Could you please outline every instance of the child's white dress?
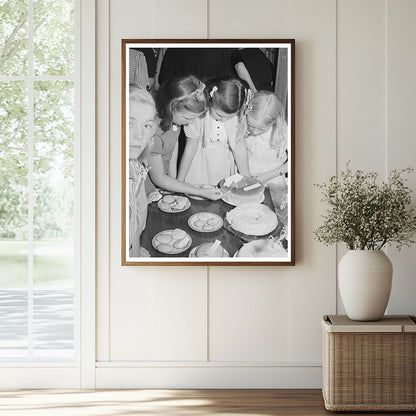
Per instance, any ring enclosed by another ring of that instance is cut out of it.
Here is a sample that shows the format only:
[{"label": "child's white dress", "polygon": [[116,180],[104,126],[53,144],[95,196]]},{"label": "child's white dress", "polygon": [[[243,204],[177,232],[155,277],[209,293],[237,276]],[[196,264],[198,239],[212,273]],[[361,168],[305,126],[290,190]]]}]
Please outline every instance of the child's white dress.
[{"label": "child's white dress", "polygon": [[223,179],[235,173],[236,168],[232,150],[235,146],[238,123],[238,117],[234,116],[225,122],[219,122],[213,118],[207,113],[203,119],[196,119],[190,124],[184,127],[187,138],[194,139],[199,141],[197,150],[188,172],[185,178],[185,182],[195,185],[204,185],[202,184],[216,185]]},{"label": "child's white dress", "polygon": [[[271,145],[271,141],[272,127],[268,131],[256,136],[249,136],[245,138],[248,155],[250,174],[256,176],[268,172],[281,166],[287,161],[287,141],[286,139],[274,146]],[[280,183],[282,179],[281,177],[274,177],[266,183]]]}]

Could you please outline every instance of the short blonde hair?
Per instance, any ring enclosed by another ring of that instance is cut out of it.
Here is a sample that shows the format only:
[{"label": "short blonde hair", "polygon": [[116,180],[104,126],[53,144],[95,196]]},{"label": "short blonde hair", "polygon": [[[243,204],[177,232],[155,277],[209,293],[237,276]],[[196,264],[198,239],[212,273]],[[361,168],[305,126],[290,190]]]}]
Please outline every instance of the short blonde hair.
[{"label": "short blonde hair", "polygon": [[251,103],[251,108],[246,117],[247,123],[256,127],[260,128],[272,125],[273,129],[271,139],[271,146],[275,148],[283,143],[287,142],[287,124],[285,118],[285,110],[277,95],[269,91],[259,91],[254,94]]},{"label": "short blonde hair", "polygon": [[150,93],[146,90],[145,89],[133,86],[129,86],[129,99],[142,104],[148,104],[155,108],[155,102],[153,98]]}]

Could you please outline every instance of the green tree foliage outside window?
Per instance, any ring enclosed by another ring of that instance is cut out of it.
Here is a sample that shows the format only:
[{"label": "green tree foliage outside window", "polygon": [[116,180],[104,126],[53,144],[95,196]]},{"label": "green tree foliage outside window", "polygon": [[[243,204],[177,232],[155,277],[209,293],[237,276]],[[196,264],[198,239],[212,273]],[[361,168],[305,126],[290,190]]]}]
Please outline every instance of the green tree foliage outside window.
[{"label": "green tree foliage outside window", "polygon": [[[74,74],[74,25],[73,21],[74,7],[73,1],[63,0],[33,0],[33,58],[32,65],[34,74],[29,74],[29,0],[0,0],[0,239],[27,239],[28,209],[28,147],[29,111],[28,90],[33,89],[33,183],[34,207],[33,231],[35,239],[65,237],[72,234],[74,165],[74,83],[72,78]],[[36,80],[37,76],[64,77],[50,80]],[[31,75],[35,76],[32,86],[28,77]]]}]

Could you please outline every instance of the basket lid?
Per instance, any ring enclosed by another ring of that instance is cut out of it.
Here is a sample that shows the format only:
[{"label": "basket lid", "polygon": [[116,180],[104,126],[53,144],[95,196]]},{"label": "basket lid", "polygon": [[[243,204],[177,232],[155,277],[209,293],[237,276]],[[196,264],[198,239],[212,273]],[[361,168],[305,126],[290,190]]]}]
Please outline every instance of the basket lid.
[{"label": "basket lid", "polygon": [[345,315],[324,315],[322,322],[322,328],[328,332],[416,332],[416,318],[408,315],[386,315],[381,320],[375,321],[355,321],[351,320]]}]

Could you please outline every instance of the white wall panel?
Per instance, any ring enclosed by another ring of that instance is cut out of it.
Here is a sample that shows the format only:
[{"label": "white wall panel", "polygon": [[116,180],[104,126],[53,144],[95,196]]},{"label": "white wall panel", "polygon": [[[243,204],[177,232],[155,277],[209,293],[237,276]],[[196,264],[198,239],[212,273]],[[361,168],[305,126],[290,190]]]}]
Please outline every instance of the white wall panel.
[{"label": "white wall panel", "polygon": [[313,241],[313,231],[320,222],[321,208],[320,195],[313,185],[334,174],[335,170],[336,132],[336,97],[335,93],[336,77],[336,3],[330,0],[309,1],[305,0],[291,0],[289,11],[289,32],[296,40],[296,237],[297,265],[290,275],[289,284],[290,307],[287,316],[289,320],[289,350],[291,360],[321,360],[321,339],[320,320],[323,314],[335,312],[335,270],[334,247],[328,248]]},{"label": "white wall panel", "polygon": [[[270,38],[295,38],[296,42],[296,190],[296,268],[257,268],[254,274],[247,268],[210,268],[210,317],[216,318],[210,324],[210,357],[229,358],[233,349],[236,355],[259,357],[266,352],[269,342],[273,350],[272,356],[278,360],[321,360],[320,317],[325,313],[335,313],[335,282],[333,278],[335,271],[335,262],[333,258],[328,261],[328,252],[334,252],[335,248],[329,249],[312,243],[312,232],[320,213],[320,199],[312,184],[335,172],[335,114],[336,46],[335,3],[329,0],[315,1],[299,0],[271,2],[265,1],[253,3],[232,1],[224,3],[216,0],[211,2],[210,24],[209,30],[212,37],[239,38],[261,37]],[[279,335],[265,324],[256,328],[265,335],[257,338],[248,338],[244,346],[239,345],[244,328],[250,333],[253,322],[249,321],[246,329],[244,325],[246,319],[240,320],[231,314],[226,317],[231,332],[225,335],[226,327],[225,322],[220,320],[218,309],[224,306],[225,294],[234,294],[228,299],[230,311],[240,311],[244,303],[244,295],[246,286],[259,284],[260,289],[264,281],[268,282],[267,287],[276,294],[273,298],[262,299],[262,312],[271,314],[271,322],[275,319],[274,312],[279,304]],[[238,10],[243,11],[231,25],[228,16]],[[288,284],[287,290],[274,290],[274,284],[281,285],[282,280]],[[253,14],[261,15],[261,24],[253,24]],[[272,274],[279,281],[268,280]],[[313,320],[305,319],[305,315],[314,316]],[[321,155],[325,155],[326,163],[322,163]],[[241,298],[234,297],[236,290]],[[281,343],[276,347],[277,337]],[[261,10],[268,10],[264,15]],[[239,278],[228,278],[232,275]]]},{"label": "white wall panel", "polygon": [[125,38],[129,38],[133,39],[142,37],[151,39],[154,35],[155,29],[155,4],[154,0],[143,0],[139,1],[131,0],[109,0],[110,18],[109,25],[110,23],[111,39],[115,39],[121,35]]},{"label": "white wall panel", "polygon": [[263,268],[260,272],[258,267],[232,268],[215,267],[210,269],[210,276],[216,276],[209,279],[209,360],[214,361],[278,361],[288,360],[289,321],[287,315],[289,309],[288,282],[289,277],[281,268],[271,267]]},{"label": "white wall panel", "polygon": [[138,268],[133,267],[129,276],[120,276],[117,282],[112,281],[111,290],[112,305],[110,318],[111,338],[111,344],[110,348],[111,360],[118,361],[128,360],[133,361],[205,361],[207,341],[206,336],[206,277],[204,271],[194,267],[183,269],[171,269],[166,273],[161,273],[159,268],[145,269],[147,273],[138,273]]},{"label": "white wall panel", "polygon": [[96,87],[98,100],[96,102],[97,114],[96,133],[98,140],[96,140],[96,200],[97,208],[96,212],[97,236],[97,249],[98,259],[96,267],[96,271],[98,278],[96,282],[97,298],[96,312],[98,317],[96,325],[96,360],[109,360],[109,317],[110,313],[109,298],[109,282],[110,278],[109,267],[109,221],[110,216],[109,207],[110,201],[109,178],[110,167],[109,144],[109,104],[109,87],[110,79],[109,56],[109,0],[101,0],[96,6],[97,31],[96,38]]},{"label": "white wall panel", "polygon": [[[350,160],[353,167],[376,170],[383,176],[388,169],[415,163],[416,148],[414,114],[416,60],[413,41],[416,37],[413,21],[416,6],[413,0],[230,0],[109,0],[109,13],[99,13],[98,30],[108,27],[109,57],[99,51],[99,80],[98,97],[108,97],[107,109],[100,103],[98,118],[98,166],[107,178],[99,178],[98,201],[103,202],[108,194],[108,207],[98,207],[99,235],[109,241],[99,244],[99,271],[109,276],[98,276],[98,320],[103,319],[99,331],[97,387],[318,387],[322,384],[319,366],[321,358],[321,316],[328,313],[343,312],[342,304],[337,305],[336,280],[337,248],[328,248],[313,240],[313,230],[320,224],[323,211],[319,193],[312,185],[326,180]],[[120,102],[121,98],[120,45],[121,38],[204,38],[208,35],[213,38],[295,38],[296,45],[296,266],[290,267],[128,267],[120,267],[121,209]],[[414,250],[390,253],[396,267],[389,313],[416,313],[414,299],[416,288]],[[411,186],[415,189],[415,178],[411,178]],[[344,252],[339,246],[338,257]],[[100,49],[106,44],[100,39]]]},{"label": "white wall panel", "polygon": [[154,322],[150,324],[153,330],[154,336],[153,352],[155,360],[162,361],[205,361],[207,357],[207,301],[206,275],[204,268],[191,267],[185,269],[177,268],[175,275],[164,275],[154,279],[153,291],[154,303],[153,301]]},{"label": "white wall panel", "polygon": [[154,273],[148,273],[144,276],[132,270],[129,277],[118,276],[116,281],[112,280],[110,291],[111,295],[110,312],[110,347],[109,351],[111,360],[119,361],[128,359],[137,360],[152,360],[154,355],[153,350],[153,344],[154,340],[152,324],[154,323],[153,296],[153,281]]},{"label": "white wall panel", "polygon": [[[388,5],[388,17],[387,24],[388,32],[387,47],[388,89],[387,152],[387,166],[388,170],[396,168],[400,169],[409,166],[416,168],[416,107],[415,103],[416,91],[416,49],[415,45],[416,33],[415,19],[416,15],[416,2],[412,0],[389,0]],[[410,314],[416,314],[416,247],[398,252],[394,249],[389,249],[389,255],[394,265],[393,287],[388,309],[388,313]],[[414,201],[416,204],[416,171],[408,177],[408,184],[413,190]]]},{"label": "white wall panel", "polygon": [[[108,143],[110,159],[109,184],[110,195],[109,208],[109,253],[100,253],[102,261],[110,261],[109,304],[109,319],[110,323],[109,340],[100,342],[109,342],[109,360],[206,360],[206,268],[154,267],[121,267],[121,89],[121,38],[186,37],[184,31],[189,28],[188,37],[205,37],[206,7],[204,2],[191,0],[175,2],[175,7],[168,1],[153,1],[111,0],[109,16],[110,65],[110,120],[106,119],[104,114],[99,123],[110,123]],[[181,17],[189,13],[194,17],[185,23]],[[168,12],[169,18],[163,16]]]},{"label": "white wall panel", "polygon": [[110,25],[112,35],[123,33],[123,37],[132,39],[141,38],[145,39],[162,38],[206,38],[206,18],[207,8],[205,0],[121,0],[110,0],[110,16],[111,20]]},{"label": "white wall panel", "polygon": [[[385,173],[386,149],[387,143],[386,139],[387,111],[386,101],[387,93],[386,42],[386,2],[377,0],[338,0],[337,5],[337,172],[345,170],[347,161],[351,161],[351,168],[379,172],[382,179]],[[344,244],[338,246],[337,264],[346,251]],[[346,313],[338,293],[337,313]]]},{"label": "white wall panel", "polygon": [[206,0],[153,0],[153,32],[155,38],[164,38],[168,39],[175,38],[192,38],[203,39],[207,37],[207,4]]},{"label": "white wall panel", "polygon": [[207,0],[209,3],[209,37],[214,38],[259,39],[263,38],[266,39],[288,38],[288,13],[290,0],[258,0],[254,2],[250,1],[232,0]]},{"label": "white wall panel", "polygon": [[338,0],[337,23],[337,119],[338,126],[337,139],[337,148],[338,170],[344,170],[347,162],[351,159],[351,167],[355,169],[374,170],[384,173],[386,154],[386,125],[387,119],[386,106],[386,1],[374,0]]}]

